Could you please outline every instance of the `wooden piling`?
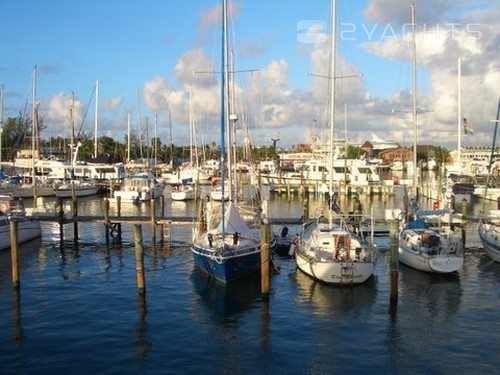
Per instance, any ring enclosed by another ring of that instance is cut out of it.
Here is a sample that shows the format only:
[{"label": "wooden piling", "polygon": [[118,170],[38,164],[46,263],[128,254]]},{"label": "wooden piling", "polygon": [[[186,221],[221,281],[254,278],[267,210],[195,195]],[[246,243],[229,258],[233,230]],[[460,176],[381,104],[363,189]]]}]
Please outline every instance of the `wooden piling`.
[{"label": "wooden piling", "polygon": [[261,225],[261,294],[264,299],[269,299],[270,283],[270,249],[269,245],[270,239],[270,227],[268,223],[263,222]]},{"label": "wooden piling", "polygon": [[11,260],[12,278],[12,282],[14,289],[19,289],[20,285],[19,274],[18,248],[18,224],[16,220],[10,220],[10,231],[11,253]]},{"label": "wooden piling", "polygon": [[[77,200],[74,189],[74,182],[72,182],[72,211],[73,217],[77,217],[78,215],[78,205]],[[78,231],[78,222],[76,219],[73,223],[74,229],[74,242],[76,247],[78,243],[78,236],[79,238]]]},{"label": "wooden piling", "polygon": [[136,268],[137,288],[139,295],[146,295],[146,289],[144,269],[144,256],[143,249],[142,226],[139,224],[134,224],[134,230],[135,252]]},{"label": "wooden piling", "polygon": [[463,199],[462,204],[461,210],[462,216],[461,230],[462,232],[462,242],[464,249],[466,245],[466,231],[467,219],[466,221],[467,215],[467,211],[468,207],[466,199]]},{"label": "wooden piling", "polygon": [[[117,212],[117,216],[120,217],[121,217],[121,196],[117,196],[116,198]],[[118,235],[119,239],[121,239],[122,231],[122,226],[121,222],[119,222],[117,227],[118,229]]]},{"label": "wooden piling", "polygon": [[57,202],[59,209],[58,216],[59,214],[59,225],[60,243],[62,246],[64,239],[63,223],[64,215],[64,203],[62,198],[57,198]]},{"label": "wooden piling", "polygon": [[391,253],[390,262],[390,292],[391,300],[395,297],[397,301],[398,291],[398,281],[399,251],[399,223],[396,219],[390,222],[390,249]]},{"label": "wooden piling", "polygon": [[150,202],[150,210],[151,222],[150,220],[152,239],[152,245],[153,249],[154,249],[156,241],[156,227],[155,208],[155,200],[153,196],[152,195]]},{"label": "wooden piling", "polygon": [[305,187],[304,190],[303,210],[303,221],[305,222],[309,220],[309,196],[308,187]]},{"label": "wooden piling", "polygon": [[110,206],[109,199],[104,199],[103,202],[104,221],[105,233],[105,237],[106,245],[109,245],[110,239],[110,227],[109,212]]},{"label": "wooden piling", "polygon": [[[160,206],[161,218],[164,219],[165,217],[165,199],[164,195],[161,195],[160,198]],[[161,234],[161,240],[162,244],[164,242],[165,234],[165,225],[166,224],[162,223],[160,228]],[[199,192],[195,191],[195,202],[197,201],[198,197],[198,193]]]}]

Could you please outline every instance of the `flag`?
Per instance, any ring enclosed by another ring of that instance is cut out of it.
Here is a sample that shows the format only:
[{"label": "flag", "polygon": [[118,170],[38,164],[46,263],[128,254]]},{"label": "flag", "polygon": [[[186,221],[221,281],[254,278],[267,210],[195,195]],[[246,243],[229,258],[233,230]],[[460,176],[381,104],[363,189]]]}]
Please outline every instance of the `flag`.
[{"label": "flag", "polygon": [[467,134],[474,134],[474,129],[472,124],[467,118],[463,118],[464,129],[464,133]]}]

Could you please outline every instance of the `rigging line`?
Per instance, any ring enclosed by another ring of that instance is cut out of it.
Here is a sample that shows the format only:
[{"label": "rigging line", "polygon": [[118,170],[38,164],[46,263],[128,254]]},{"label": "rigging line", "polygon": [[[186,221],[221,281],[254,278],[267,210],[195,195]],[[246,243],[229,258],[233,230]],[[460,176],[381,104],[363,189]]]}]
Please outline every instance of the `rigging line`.
[{"label": "rigging line", "polygon": [[96,87],[94,85],[94,90],[93,88],[91,96],[87,104],[86,109],[82,118],[82,120],[76,136],[76,140],[78,140],[79,139],[82,132],[82,129],[86,119],[90,106],[91,103],[94,97],[96,91]]}]

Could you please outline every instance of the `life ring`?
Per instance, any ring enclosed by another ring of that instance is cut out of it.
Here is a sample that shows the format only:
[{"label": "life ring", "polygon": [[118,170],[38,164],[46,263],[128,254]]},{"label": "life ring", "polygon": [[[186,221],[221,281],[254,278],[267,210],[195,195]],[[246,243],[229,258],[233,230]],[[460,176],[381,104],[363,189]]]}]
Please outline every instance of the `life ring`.
[{"label": "life ring", "polygon": [[438,201],[434,201],[433,204],[433,210],[438,210],[439,208],[439,203]]}]

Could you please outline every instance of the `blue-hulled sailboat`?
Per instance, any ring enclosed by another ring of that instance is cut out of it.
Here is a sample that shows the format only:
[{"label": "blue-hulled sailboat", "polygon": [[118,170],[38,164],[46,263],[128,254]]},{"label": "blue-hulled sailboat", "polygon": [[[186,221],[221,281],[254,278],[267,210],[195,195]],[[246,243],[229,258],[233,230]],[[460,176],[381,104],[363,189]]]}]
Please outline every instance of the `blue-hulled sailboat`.
[{"label": "blue-hulled sailboat", "polygon": [[[220,168],[221,194],[222,199],[218,201],[208,200],[200,214],[201,225],[197,228],[191,249],[193,253],[196,269],[224,284],[243,278],[260,270],[261,256],[260,216],[257,211],[250,206],[244,206],[237,202],[234,196],[231,172],[226,180],[226,156],[228,153],[226,149],[226,128],[229,124],[228,108],[229,98],[228,41],[228,14],[227,0],[223,0],[222,13],[222,31],[221,86],[221,119],[220,126],[221,138],[220,142],[221,146]],[[227,169],[231,171],[230,164]]]}]

